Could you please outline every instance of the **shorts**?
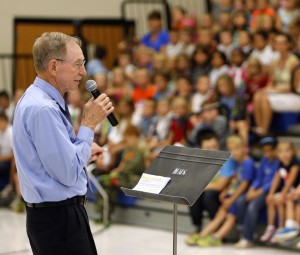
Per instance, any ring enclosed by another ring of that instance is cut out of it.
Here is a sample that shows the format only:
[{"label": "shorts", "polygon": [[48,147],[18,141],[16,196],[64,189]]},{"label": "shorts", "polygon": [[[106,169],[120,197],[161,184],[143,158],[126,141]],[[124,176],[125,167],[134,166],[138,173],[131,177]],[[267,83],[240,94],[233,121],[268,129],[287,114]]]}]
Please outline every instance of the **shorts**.
[{"label": "shorts", "polygon": [[274,112],[299,112],[300,110],[300,96],[296,94],[292,93],[268,93],[268,98],[271,108]]},{"label": "shorts", "polygon": [[238,215],[238,208],[236,200],[231,206],[228,211],[228,213],[233,215],[236,216]]}]

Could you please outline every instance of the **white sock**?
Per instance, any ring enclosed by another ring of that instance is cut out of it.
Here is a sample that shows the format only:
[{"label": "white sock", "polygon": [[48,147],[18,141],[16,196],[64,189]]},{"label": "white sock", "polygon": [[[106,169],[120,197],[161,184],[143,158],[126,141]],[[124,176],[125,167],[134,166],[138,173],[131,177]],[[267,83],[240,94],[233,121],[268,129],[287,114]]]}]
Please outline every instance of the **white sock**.
[{"label": "white sock", "polygon": [[289,219],[285,221],[285,227],[295,229],[299,229],[299,227],[298,223],[293,220]]},{"label": "white sock", "polygon": [[273,225],[268,225],[267,228],[267,230],[274,230],[275,228],[275,226]]}]

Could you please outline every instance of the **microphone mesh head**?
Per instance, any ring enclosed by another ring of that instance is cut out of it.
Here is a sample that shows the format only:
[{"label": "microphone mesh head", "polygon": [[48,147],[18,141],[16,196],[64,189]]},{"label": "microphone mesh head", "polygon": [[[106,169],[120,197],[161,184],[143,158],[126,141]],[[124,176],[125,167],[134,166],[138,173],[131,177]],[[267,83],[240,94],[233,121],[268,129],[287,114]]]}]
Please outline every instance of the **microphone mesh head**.
[{"label": "microphone mesh head", "polygon": [[87,90],[91,92],[92,91],[96,89],[97,89],[97,85],[95,81],[93,80],[88,80],[87,79],[86,84],[85,86]]}]

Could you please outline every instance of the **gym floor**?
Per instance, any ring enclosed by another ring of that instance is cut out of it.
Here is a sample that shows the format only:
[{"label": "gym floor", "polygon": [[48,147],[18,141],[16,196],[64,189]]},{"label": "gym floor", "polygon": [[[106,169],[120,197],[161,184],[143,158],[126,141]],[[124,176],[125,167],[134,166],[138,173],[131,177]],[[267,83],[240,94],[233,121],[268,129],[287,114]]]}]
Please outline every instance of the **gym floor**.
[{"label": "gym floor", "polygon": [[[109,228],[105,229],[100,225],[91,222],[91,227],[97,247],[99,255],[171,255],[173,238],[171,232],[134,226],[113,224]],[[25,230],[25,214],[18,214],[5,209],[0,209],[0,255],[27,255],[32,254]],[[206,248],[190,247],[184,244],[185,234],[178,234],[178,255],[211,255],[212,252],[215,255],[252,255],[254,252],[258,255],[262,254],[267,255],[277,255],[282,254],[287,255],[298,254],[300,253],[276,249],[257,247],[246,250],[236,250],[230,245],[226,245],[222,247],[212,248]]]}]

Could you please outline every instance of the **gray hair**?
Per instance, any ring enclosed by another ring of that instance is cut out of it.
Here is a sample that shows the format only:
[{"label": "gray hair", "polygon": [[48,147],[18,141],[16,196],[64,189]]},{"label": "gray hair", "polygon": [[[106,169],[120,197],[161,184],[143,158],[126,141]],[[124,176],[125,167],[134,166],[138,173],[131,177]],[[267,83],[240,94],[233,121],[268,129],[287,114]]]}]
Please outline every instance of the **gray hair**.
[{"label": "gray hair", "polygon": [[69,42],[73,42],[77,44],[81,47],[82,43],[79,38],[70,36],[63,33],[57,32],[47,32],[42,34],[39,38],[37,38],[33,46],[33,54],[34,66],[37,73],[45,71],[50,60],[53,59],[58,58],[60,59],[65,57],[67,50],[66,44]]}]

